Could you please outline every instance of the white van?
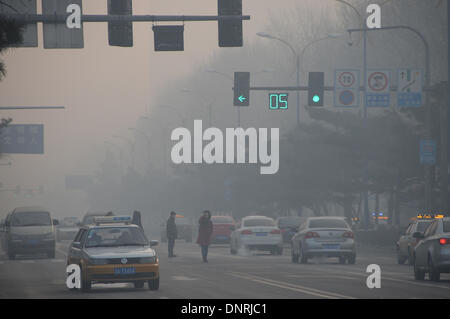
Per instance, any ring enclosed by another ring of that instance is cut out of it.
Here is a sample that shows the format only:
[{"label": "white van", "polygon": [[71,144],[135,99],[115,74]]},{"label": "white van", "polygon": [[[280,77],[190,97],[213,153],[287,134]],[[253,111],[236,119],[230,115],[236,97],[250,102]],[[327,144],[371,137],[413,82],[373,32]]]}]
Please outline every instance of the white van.
[{"label": "white van", "polygon": [[55,225],[59,224],[57,220],[52,220],[51,215],[47,210],[41,207],[21,207],[14,210],[8,214],[3,225],[4,237],[4,246],[9,259],[15,259],[16,255],[21,254],[34,254],[45,253],[50,259],[55,257]]}]

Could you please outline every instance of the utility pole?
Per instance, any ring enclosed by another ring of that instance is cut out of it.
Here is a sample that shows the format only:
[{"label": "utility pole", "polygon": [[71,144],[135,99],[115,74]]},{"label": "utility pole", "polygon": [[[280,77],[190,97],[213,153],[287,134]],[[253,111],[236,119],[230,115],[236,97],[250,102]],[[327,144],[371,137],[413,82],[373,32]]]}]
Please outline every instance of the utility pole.
[{"label": "utility pole", "polygon": [[447,214],[449,213],[450,207],[450,198],[449,194],[450,190],[449,186],[450,184],[450,91],[449,93],[450,87],[450,0],[447,0],[447,21],[448,25],[447,29],[448,33],[448,69],[447,88],[446,92],[447,96],[447,104],[448,102],[447,111],[447,167],[447,184],[442,186],[447,187]]}]

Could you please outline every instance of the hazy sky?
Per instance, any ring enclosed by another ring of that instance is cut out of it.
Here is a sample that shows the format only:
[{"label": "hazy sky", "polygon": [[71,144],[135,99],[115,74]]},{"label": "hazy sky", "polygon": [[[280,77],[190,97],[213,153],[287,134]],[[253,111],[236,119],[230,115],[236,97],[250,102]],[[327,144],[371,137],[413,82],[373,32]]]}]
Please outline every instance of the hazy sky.
[{"label": "hazy sky", "polygon": [[[63,105],[67,109],[52,111],[2,111],[1,117],[12,117],[15,123],[43,123],[45,127],[45,155],[12,155],[3,158],[0,162],[13,161],[12,167],[0,166],[0,176],[5,188],[13,188],[18,184],[24,188],[42,185],[51,192],[61,191],[64,186],[64,174],[91,174],[104,155],[104,140],[115,140],[110,137],[115,134],[133,137],[127,127],[135,126],[137,118],[147,110],[152,111],[152,98],[161,89],[169,85],[174,78],[188,74],[197,64],[205,63],[216,52],[240,48],[218,48],[217,22],[186,22],[184,36],[185,52],[154,52],[152,23],[134,23],[134,48],[109,47],[106,23],[84,23],[84,49],[43,50],[42,24],[38,24],[38,34],[39,48],[23,48],[11,50],[2,56],[7,65],[8,75],[0,84],[0,106],[46,105],[50,106]],[[217,15],[217,0],[133,0],[133,14],[208,15]],[[270,11],[281,7],[286,8],[299,1],[289,0],[268,1],[262,0],[244,0],[243,5],[243,14],[251,14],[251,21],[244,21],[244,45],[256,40],[255,33],[264,27]],[[107,0],[83,0],[83,12],[87,14],[105,14],[107,10]],[[2,193],[1,198],[3,202],[0,213],[4,213],[19,203],[17,198],[10,193]],[[38,13],[41,13],[41,1],[38,0]],[[118,145],[124,141],[117,140]],[[29,198],[30,203],[35,199]]]}]

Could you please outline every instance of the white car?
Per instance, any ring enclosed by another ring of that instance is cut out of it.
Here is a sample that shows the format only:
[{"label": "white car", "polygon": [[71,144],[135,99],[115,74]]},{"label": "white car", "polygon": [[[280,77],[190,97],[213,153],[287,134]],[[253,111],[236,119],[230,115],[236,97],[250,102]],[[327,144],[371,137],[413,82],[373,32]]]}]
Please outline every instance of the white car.
[{"label": "white car", "polygon": [[343,217],[335,217],[329,216],[327,217],[310,217],[299,227],[298,232],[292,237],[291,252],[292,262],[297,263],[307,263],[308,258],[320,256],[323,257],[338,257],[342,265],[346,260],[350,264],[354,264],[356,259],[356,253],[354,237],[354,233]]},{"label": "white car", "polygon": [[274,219],[264,216],[247,216],[242,219],[241,222],[236,225],[236,227],[232,227],[232,232],[230,242],[230,250],[231,254],[236,254],[240,249],[251,250],[262,250],[269,251],[273,254],[281,255],[283,250],[283,241],[280,229],[276,225]]}]

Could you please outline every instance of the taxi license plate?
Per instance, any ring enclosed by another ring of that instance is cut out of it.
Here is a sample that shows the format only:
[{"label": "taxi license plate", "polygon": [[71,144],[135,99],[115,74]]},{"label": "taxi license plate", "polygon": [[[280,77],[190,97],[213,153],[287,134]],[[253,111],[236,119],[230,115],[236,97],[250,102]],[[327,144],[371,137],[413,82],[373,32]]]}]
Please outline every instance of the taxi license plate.
[{"label": "taxi license plate", "polygon": [[340,245],[336,244],[324,244],[321,246],[325,249],[339,249],[340,247]]},{"label": "taxi license plate", "polygon": [[120,268],[115,268],[114,270],[114,274],[117,275],[127,275],[134,274],[136,273],[136,269],[133,267],[124,267]]},{"label": "taxi license plate", "polygon": [[254,234],[257,236],[267,236],[267,233],[265,232],[258,232]]}]

